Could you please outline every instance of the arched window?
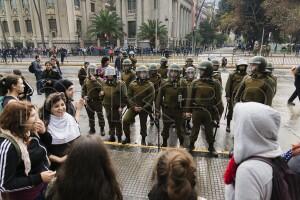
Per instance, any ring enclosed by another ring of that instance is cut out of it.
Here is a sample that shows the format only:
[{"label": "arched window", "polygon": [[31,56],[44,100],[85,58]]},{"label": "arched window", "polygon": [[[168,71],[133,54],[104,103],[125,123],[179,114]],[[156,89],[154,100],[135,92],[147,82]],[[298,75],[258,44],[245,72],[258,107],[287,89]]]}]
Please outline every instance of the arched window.
[{"label": "arched window", "polygon": [[0,0],[0,9],[4,9],[4,0]]},{"label": "arched window", "polygon": [[80,9],[80,0],[74,0],[74,5],[76,9]]},{"label": "arched window", "polygon": [[29,1],[27,0],[22,0],[22,4],[23,8],[29,8]]},{"label": "arched window", "polygon": [[46,0],[47,6],[48,7],[54,7],[54,3],[55,5],[54,0]]},{"label": "arched window", "polygon": [[10,1],[11,7],[12,9],[16,9],[17,8],[17,4],[16,0],[12,0]]}]

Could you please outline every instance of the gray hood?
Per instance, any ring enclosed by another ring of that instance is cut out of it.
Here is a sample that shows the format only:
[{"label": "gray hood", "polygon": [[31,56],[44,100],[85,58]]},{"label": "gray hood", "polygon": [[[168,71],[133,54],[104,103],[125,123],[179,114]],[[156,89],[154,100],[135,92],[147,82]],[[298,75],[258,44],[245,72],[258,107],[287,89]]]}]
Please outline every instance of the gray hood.
[{"label": "gray hood", "polygon": [[280,126],[281,118],[280,113],[271,107],[263,104],[252,102],[245,103],[239,103],[235,105],[233,117],[234,123],[233,129],[234,133],[234,157],[237,164],[241,163],[243,161],[252,156],[259,156],[271,158],[279,156],[282,152],[278,142],[278,133]]}]

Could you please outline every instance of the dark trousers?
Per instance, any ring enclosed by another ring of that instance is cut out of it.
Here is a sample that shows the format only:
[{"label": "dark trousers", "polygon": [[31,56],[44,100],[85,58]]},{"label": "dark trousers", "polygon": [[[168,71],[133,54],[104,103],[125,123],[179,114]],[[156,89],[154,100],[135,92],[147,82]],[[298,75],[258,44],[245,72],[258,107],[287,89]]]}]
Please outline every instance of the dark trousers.
[{"label": "dark trousers", "polygon": [[293,102],[297,97],[298,96],[300,102],[300,86],[297,85],[300,85],[295,83],[296,90],[295,88],[295,90],[291,96],[288,100],[288,102]]},{"label": "dark trousers", "polygon": [[134,123],[135,116],[138,115],[139,115],[140,121],[140,126],[141,126],[140,130],[140,134],[145,138],[147,135],[147,119],[149,112],[145,110],[143,110],[139,112],[135,112],[133,108],[129,108],[125,114],[124,118],[123,119],[123,130],[126,137],[129,138],[130,136],[130,124]]},{"label": "dark trousers", "polygon": [[104,106],[105,108],[107,118],[109,126],[110,134],[113,136],[117,135],[117,136],[121,137],[122,135],[122,128],[121,115],[118,109],[120,108],[118,107],[108,106]]},{"label": "dark trousers", "polygon": [[102,104],[101,101],[93,101],[89,100],[87,103],[86,109],[89,120],[89,124],[90,128],[95,128],[95,113],[96,113],[98,118],[99,124],[99,126],[104,128],[105,124],[102,108]]}]

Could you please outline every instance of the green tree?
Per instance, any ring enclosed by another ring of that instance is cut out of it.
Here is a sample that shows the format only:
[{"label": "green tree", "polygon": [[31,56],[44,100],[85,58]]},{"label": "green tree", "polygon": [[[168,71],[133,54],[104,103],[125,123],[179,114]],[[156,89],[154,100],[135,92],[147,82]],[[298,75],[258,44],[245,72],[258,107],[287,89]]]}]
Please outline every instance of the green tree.
[{"label": "green tree", "polygon": [[[139,28],[138,37],[139,39],[144,40],[148,40],[150,41],[150,45],[153,49],[155,46],[156,27],[156,23],[155,20],[148,20],[146,24],[145,21]],[[163,43],[167,40],[167,29],[165,25],[160,21],[159,21],[157,25],[157,35],[160,42]]]},{"label": "green tree", "polygon": [[100,12],[93,17],[90,27],[88,29],[88,34],[91,38],[95,38],[96,37],[99,42],[98,44],[104,42],[108,41],[111,42],[115,41],[116,39],[120,39],[123,35],[121,18],[115,13],[117,12],[113,12],[106,10],[101,10]]}]

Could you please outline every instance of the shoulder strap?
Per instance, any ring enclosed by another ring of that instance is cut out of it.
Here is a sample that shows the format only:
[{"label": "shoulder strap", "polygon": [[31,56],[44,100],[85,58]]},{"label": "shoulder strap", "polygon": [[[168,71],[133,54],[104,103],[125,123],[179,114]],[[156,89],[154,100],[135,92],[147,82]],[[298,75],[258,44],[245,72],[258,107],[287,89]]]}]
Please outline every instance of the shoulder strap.
[{"label": "shoulder strap", "polygon": [[16,149],[19,160],[18,162],[21,161],[21,150],[19,146],[15,140],[10,136],[2,133],[0,131],[0,138],[3,138],[8,140],[12,143],[15,148]]}]

